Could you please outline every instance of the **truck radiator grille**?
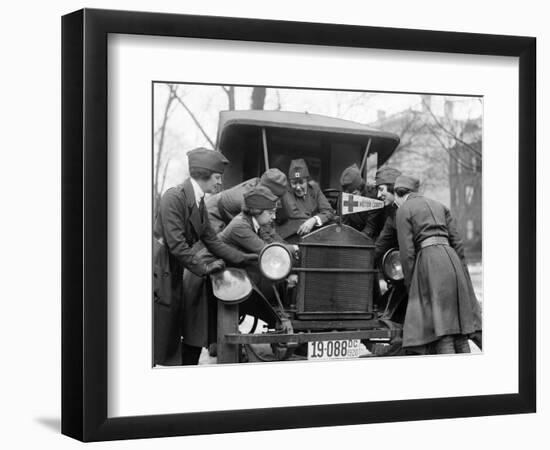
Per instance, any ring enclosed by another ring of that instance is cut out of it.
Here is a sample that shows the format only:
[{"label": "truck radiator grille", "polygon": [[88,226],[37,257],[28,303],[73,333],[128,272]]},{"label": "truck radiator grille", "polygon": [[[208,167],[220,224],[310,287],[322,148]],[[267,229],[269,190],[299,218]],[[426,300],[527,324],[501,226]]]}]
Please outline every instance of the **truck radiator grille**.
[{"label": "truck radiator grille", "polygon": [[[333,273],[320,271],[302,273],[304,284],[304,293],[303,312],[326,313],[364,313],[372,310],[373,284],[375,278],[373,273],[364,273],[342,272]],[[364,248],[336,247],[317,247],[308,245],[303,252],[302,267],[312,269],[317,268],[322,269],[326,268],[333,269],[373,269],[373,252]]]}]

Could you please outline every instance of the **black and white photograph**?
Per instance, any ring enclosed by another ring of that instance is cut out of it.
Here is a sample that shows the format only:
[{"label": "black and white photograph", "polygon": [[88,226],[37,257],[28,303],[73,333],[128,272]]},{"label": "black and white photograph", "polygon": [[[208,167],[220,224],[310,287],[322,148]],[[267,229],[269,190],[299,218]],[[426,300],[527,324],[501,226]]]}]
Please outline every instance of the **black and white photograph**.
[{"label": "black and white photograph", "polygon": [[424,450],[543,448],[550,415],[550,390],[543,385],[550,373],[547,285],[550,182],[544,171],[550,164],[544,115],[550,110],[550,30],[543,2],[416,1],[358,2],[215,0],[203,1],[139,0],[31,2],[8,2],[2,21],[3,200],[2,417],[2,449],[81,449],[85,442],[97,449],[331,449],[358,448]]},{"label": "black and white photograph", "polygon": [[357,358],[422,357],[456,354],[466,358],[483,352],[483,222],[482,188],[484,96],[453,93],[384,92],[154,81],[152,85],[152,251],[153,363],[154,367],[255,363],[334,361]]}]

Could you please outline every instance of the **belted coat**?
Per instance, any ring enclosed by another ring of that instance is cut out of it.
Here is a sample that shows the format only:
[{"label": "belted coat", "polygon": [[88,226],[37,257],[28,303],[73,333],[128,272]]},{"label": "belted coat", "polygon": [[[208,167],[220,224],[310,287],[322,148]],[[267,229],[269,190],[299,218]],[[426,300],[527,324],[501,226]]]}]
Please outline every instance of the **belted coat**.
[{"label": "belted coat", "polygon": [[153,289],[154,311],[154,364],[172,365],[181,364],[180,343],[182,333],[182,311],[187,294],[183,281],[183,269],[187,269],[199,276],[204,276],[207,271],[207,261],[201,258],[199,252],[205,246],[214,255],[235,264],[241,264],[244,259],[243,253],[221,241],[210,225],[206,209],[197,207],[194,190],[189,178],[183,183],[167,190],[161,199],[159,211],[153,229]]},{"label": "belted coat", "polygon": [[[409,296],[403,331],[403,347],[423,345],[434,341],[445,335],[461,334],[466,335],[481,330],[481,313],[464,258],[463,246],[448,208],[436,201],[412,192],[402,206],[397,210],[396,217],[397,233],[406,286],[409,290]],[[431,237],[447,239],[448,243],[425,246],[421,243]]]}]

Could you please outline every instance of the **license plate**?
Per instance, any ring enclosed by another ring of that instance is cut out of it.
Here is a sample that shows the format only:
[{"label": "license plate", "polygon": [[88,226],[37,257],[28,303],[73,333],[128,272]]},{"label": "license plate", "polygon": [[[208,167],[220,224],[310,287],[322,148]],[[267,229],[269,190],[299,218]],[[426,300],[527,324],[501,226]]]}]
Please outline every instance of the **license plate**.
[{"label": "license plate", "polygon": [[308,360],[324,360],[343,359],[358,358],[360,354],[360,339],[352,339],[350,340],[340,340],[318,341],[308,343]]}]

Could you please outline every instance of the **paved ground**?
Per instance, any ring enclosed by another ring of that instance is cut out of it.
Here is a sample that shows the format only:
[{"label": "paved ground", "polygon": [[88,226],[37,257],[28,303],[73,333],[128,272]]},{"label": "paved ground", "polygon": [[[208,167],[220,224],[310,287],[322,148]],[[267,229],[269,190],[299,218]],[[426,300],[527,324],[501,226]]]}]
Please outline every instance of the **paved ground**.
[{"label": "paved ground", "polygon": [[[468,267],[476,295],[477,298],[481,305],[483,304],[482,275],[482,264],[470,264]],[[259,346],[255,346],[255,351],[263,357],[268,358],[272,358],[273,356],[271,351],[269,345],[261,345]],[[209,356],[208,350],[204,349],[203,350],[198,364],[216,364],[216,358]],[[250,329],[251,323],[251,319],[247,317],[247,320],[243,323],[242,327],[243,333]],[[472,353],[480,353],[479,349],[474,343],[470,342]],[[368,356],[369,354],[368,350],[361,344],[361,355]],[[259,324],[257,332],[261,332],[261,324]]]}]

